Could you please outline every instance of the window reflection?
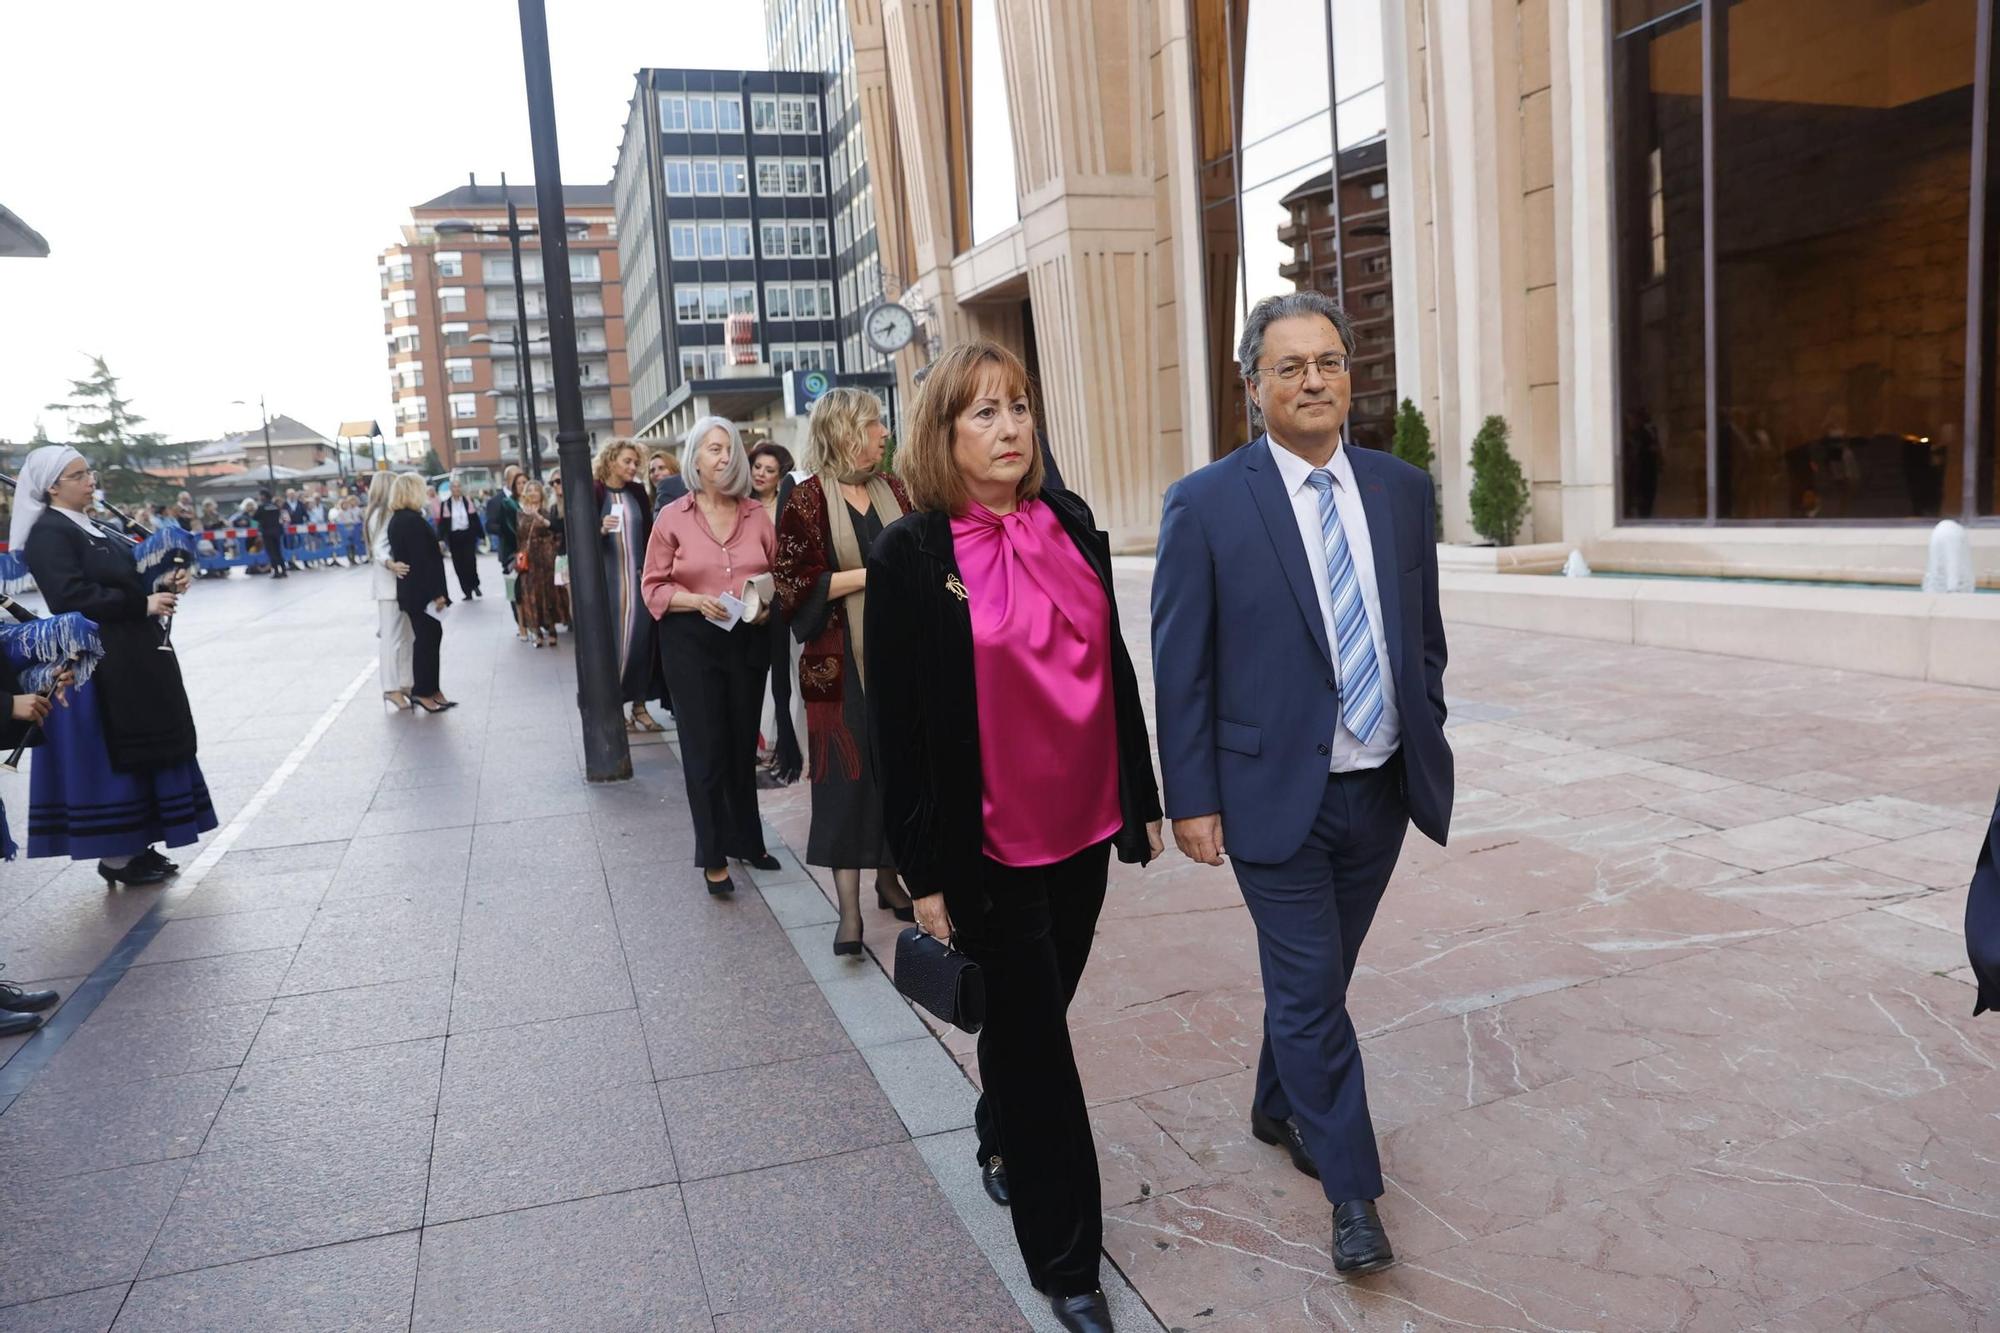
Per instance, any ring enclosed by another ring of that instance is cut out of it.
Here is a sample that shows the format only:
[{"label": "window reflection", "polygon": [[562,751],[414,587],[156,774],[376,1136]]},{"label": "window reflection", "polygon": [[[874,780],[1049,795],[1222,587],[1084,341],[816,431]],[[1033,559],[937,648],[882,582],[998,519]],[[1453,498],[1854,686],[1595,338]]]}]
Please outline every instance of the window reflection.
[{"label": "window reflection", "polygon": [[1622,35],[1614,43],[1612,72],[1614,129],[1617,145],[1615,193],[1619,295],[1618,353],[1621,381],[1623,512],[1627,518],[1704,518],[1707,510],[1704,344],[1701,77],[1703,27],[1697,13]]},{"label": "window reflection", "polygon": [[1728,8],[1727,99],[1719,104],[1715,202],[1722,428],[1718,458],[1719,516],[1727,519],[1935,517],[1960,490],[1975,0],[1848,0],[1831,23],[1818,0],[1740,0]]},{"label": "window reflection", "polygon": [[971,0],[971,36],[970,119],[972,244],[977,245],[1014,225],[1020,218],[1011,124],[1010,97],[1006,82],[995,0]]}]

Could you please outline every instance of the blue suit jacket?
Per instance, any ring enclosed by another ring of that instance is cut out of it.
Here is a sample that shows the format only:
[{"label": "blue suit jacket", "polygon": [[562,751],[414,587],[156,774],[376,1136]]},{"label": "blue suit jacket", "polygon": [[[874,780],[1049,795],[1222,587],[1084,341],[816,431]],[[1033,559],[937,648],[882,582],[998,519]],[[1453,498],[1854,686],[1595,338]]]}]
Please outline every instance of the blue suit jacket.
[{"label": "blue suit jacket", "polygon": [[[1336,674],[1318,602],[1316,582],[1326,577],[1306,552],[1280,475],[1262,437],[1173,485],[1165,499],[1153,593],[1153,645],[1158,737],[1167,816],[1176,820],[1221,812],[1226,851],[1245,860],[1270,863],[1286,861],[1304,844],[1322,800],[1340,705]],[[1389,661],[1382,666],[1400,712],[1404,791],[1413,824],[1441,845],[1448,834],[1454,784],[1452,755],[1444,735],[1446,646],[1438,600],[1433,484],[1429,475],[1385,453],[1346,446],[1368,522]]]},{"label": "blue suit jacket", "polygon": [[1968,896],[1965,925],[1968,952],[1976,983],[1975,1016],[1989,1009],[2000,1009],[2000,802],[1996,802],[1987,837],[1982,844]]}]

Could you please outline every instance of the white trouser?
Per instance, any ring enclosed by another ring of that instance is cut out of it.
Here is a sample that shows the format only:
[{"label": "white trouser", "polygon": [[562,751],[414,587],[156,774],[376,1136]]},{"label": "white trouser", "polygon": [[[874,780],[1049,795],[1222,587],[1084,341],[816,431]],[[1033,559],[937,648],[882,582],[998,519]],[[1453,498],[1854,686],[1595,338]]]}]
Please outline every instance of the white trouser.
[{"label": "white trouser", "polygon": [[413,632],[408,618],[395,600],[378,600],[378,647],[380,679],[383,691],[408,690],[413,689]]}]

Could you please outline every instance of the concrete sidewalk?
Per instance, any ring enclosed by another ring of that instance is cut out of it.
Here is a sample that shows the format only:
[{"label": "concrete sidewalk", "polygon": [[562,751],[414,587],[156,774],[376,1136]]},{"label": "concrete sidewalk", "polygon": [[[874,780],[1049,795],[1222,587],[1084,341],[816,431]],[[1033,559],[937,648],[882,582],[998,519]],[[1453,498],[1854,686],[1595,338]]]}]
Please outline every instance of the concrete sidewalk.
[{"label": "concrete sidewalk", "polygon": [[[179,635],[205,732],[204,759],[225,795],[225,829],[172,889],[107,895],[90,870],[19,861],[0,872],[8,977],[59,980],[70,997],[45,1034],[17,1043],[0,1075],[18,1094],[0,1115],[0,1329],[591,1329],[1005,1328],[1031,1325],[958,1212],[979,1194],[970,1146],[959,1142],[973,1093],[877,969],[832,970],[824,900],[795,866],[720,901],[701,890],[675,756],[659,739],[635,745],[635,781],[596,789],[582,782],[571,652],[516,645],[499,598],[455,606],[446,625],[444,687],[463,706],[441,717],[386,712],[378,701],[365,573],[335,572],[203,588]],[[1004,1214],[978,1196],[973,1221],[1008,1246]],[[962,1180],[957,1207],[935,1181],[933,1165]],[[25,781],[6,791],[19,821]]]}]

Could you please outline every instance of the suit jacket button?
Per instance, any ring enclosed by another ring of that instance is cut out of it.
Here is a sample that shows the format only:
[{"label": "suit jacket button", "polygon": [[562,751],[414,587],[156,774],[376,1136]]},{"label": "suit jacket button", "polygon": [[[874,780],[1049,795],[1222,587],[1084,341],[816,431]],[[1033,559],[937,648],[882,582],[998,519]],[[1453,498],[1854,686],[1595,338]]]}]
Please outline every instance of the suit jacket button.
[{"label": "suit jacket button", "polygon": [[1325,744],[1321,744],[1317,746],[1318,753],[1322,756],[1330,756],[1330,747]]}]

